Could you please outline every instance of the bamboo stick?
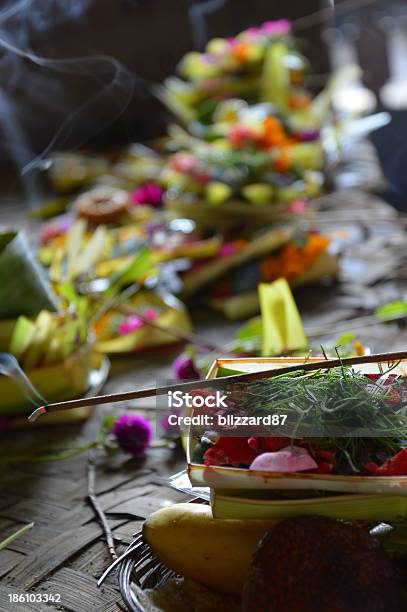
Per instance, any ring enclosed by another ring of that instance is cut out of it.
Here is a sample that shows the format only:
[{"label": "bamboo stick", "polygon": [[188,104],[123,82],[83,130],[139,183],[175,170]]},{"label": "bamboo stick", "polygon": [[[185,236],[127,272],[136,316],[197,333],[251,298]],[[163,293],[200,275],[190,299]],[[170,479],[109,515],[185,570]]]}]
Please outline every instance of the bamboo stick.
[{"label": "bamboo stick", "polygon": [[336,367],[370,363],[393,363],[407,358],[407,351],[401,351],[342,358],[326,359],[315,362],[307,362],[269,370],[228,376],[217,379],[208,379],[177,383],[164,386],[98,396],[57,402],[41,406],[29,415],[28,419],[31,423],[44,414],[81,407],[101,404],[122,402],[132,400],[165,395],[170,391],[186,391],[208,387],[223,386],[230,383],[237,383],[268,378],[297,371],[313,371],[321,369],[330,369]]}]

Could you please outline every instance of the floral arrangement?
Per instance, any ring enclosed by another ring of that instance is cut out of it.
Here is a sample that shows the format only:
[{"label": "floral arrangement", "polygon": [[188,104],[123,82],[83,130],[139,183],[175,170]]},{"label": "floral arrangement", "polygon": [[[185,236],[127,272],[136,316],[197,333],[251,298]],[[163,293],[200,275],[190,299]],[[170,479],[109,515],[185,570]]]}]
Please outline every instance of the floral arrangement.
[{"label": "floral arrangement", "polygon": [[219,102],[231,98],[239,98],[255,103],[261,101],[271,101],[282,110],[303,110],[309,107],[311,99],[303,86],[303,77],[306,61],[297,48],[291,35],[291,27],[289,21],[282,20],[264,22],[261,26],[247,29],[236,36],[223,39],[217,38],[209,41],[203,53],[193,52],[187,53],[178,66],[178,72],[184,80],[173,77],[166,80],[160,94],[169,107],[185,122],[195,121],[205,124],[210,122]]},{"label": "floral arrangement", "polygon": [[[170,156],[161,174],[161,181],[167,187],[166,201],[184,199],[190,203],[204,202],[214,207],[230,202],[240,201],[259,207],[273,203],[291,203],[318,195],[322,182],[321,171],[323,158],[318,129],[304,128],[294,124],[290,125],[264,104],[242,109],[238,112],[230,112],[230,103],[225,103],[213,126],[213,134],[210,142],[193,138],[179,138],[180,151]],[[280,212],[288,214],[298,212],[299,208],[288,206]],[[304,206],[299,212],[304,213]]]},{"label": "floral arrangement", "polygon": [[179,73],[185,78],[199,81],[204,80],[209,87],[214,82],[207,80],[247,70],[252,72],[254,67],[264,60],[265,54],[271,41],[275,41],[282,38],[287,39],[291,31],[291,26],[288,20],[268,21],[257,27],[252,27],[242,32],[235,37],[224,39],[219,38],[211,40],[208,44],[204,53],[190,52],[184,57],[179,66]]}]

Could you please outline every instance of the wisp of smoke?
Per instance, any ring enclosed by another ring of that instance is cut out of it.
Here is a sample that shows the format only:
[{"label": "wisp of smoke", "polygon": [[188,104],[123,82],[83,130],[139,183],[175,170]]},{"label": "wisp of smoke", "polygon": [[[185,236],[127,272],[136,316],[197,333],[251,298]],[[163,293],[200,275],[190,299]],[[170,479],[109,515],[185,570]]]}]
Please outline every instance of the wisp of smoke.
[{"label": "wisp of smoke", "polygon": [[[91,0],[20,0],[8,4],[0,13],[0,48],[3,53],[0,59],[0,125],[6,140],[5,148],[9,150],[17,167],[24,179],[26,194],[31,201],[36,199],[35,188],[35,173],[48,165],[47,157],[52,149],[60,147],[70,139],[69,144],[73,148],[82,145],[117,119],[125,110],[134,94],[136,85],[140,86],[141,80],[112,57],[104,55],[64,59],[58,59],[39,56],[30,50],[30,35],[34,32],[45,32],[52,26],[70,20],[77,20],[85,14]],[[45,113],[52,106],[61,109],[63,104],[69,108],[69,97],[57,80],[58,72],[94,81],[98,91],[78,107],[67,113],[55,134],[41,153],[34,157],[20,123],[18,98],[14,92],[20,92],[24,101],[41,102]],[[110,103],[102,121],[94,119],[101,106],[101,101]],[[27,69],[28,63],[43,69],[37,73]],[[80,126],[80,136],[74,130],[75,126]]]},{"label": "wisp of smoke", "polygon": [[45,399],[40,395],[21,368],[16,358],[11,353],[0,353],[0,375],[4,375],[13,379],[23,393],[26,399],[34,405],[38,407],[47,403]]}]

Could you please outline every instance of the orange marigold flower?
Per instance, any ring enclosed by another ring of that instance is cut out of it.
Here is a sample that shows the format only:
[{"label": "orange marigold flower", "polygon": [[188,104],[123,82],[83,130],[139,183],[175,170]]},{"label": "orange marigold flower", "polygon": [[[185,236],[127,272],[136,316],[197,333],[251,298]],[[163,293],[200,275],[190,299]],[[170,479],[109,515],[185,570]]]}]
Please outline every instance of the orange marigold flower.
[{"label": "orange marigold flower", "polygon": [[233,45],[232,50],[232,56],[240,62],[244,62],[247,60],[249,53],[249,44],[244,42],[237,42]]},{"label": "orange marigold flower", "polygon": [[293,281],[304,273],[328,247],[329,243],[329,239],[324,236],[316,234],[311,234],[308,238],[305,247],[297,247],[294,243],[290,243],[281,248],[277,255],[273,255],[264,259],[260,263],[261,280],[265,282],[270,282],[279,278],[286,278],[289,283]]},{"label": "orange marigold flower", "polygon": [[267,148],[282,146],[286,144],[287,140],[284,130],[280,122],[274,117],[268,117],[264,118],[262,125],[263,130],[263,134],[259,138],[259,143],[262,147]]},{"label": "orange marigold flower", "polygon": [[365,353],[365,349],[361,342],[357,340],[354,340],[352,343],[353,348],[355,351],[357,356],[363,356]]}]

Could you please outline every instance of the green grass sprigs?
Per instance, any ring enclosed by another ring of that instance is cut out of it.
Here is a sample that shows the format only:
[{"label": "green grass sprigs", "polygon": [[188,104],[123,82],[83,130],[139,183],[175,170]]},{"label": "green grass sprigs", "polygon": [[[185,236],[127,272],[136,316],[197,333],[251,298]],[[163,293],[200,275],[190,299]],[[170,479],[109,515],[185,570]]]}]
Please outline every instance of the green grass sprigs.
[{"label": "green grass sprigs", "polygon": [[336,473],[357,473],[363,470],[363,465],[369,461],[376,461],[380,463],[403,447],[407,438],[407,403],[403,398],[404,379],[397,376],[383,384],[392,368],[387,369],[376,381],[349,367],[343,366],[325,371],[306,372],[300,371],[254,382],[247,385],[237,385],[233,393],[239,408],[249,415],[259,416],[269,413],[288,416],[284,426],[270,427],[268,435],[286,435],[292,439],[307,438],[311,448],[336,449]]}]

